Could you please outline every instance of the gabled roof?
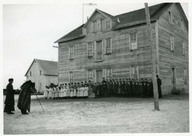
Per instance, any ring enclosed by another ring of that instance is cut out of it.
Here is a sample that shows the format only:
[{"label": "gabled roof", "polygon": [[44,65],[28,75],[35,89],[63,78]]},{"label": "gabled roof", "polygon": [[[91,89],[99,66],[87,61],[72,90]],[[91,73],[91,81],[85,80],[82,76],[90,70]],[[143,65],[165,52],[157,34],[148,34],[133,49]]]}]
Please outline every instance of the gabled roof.
[{"label": "gabled roof", "polygon": [[[120,22],[114,29],[118,29],[130,26],[139,24],[144,23],[146,22],[145,11],[145,9],[144,8],[134,11],[122,14],[115,16],[119,18]],[[156,21],[154,20],[160,19],[158,18],[162,15],[163,11],[164,11],[170,7],[173,3],[164,3],[160,4],[149,7],[150,17],[151,21]]]},{"label": "gabled roof", "polygon": [[[118,22],[116,26],[112,29],[114,30],[121,29],[123,28],[141,24],[146,23],[145,14],[145,8],[144,8],[137,10],[122,14],[114,16],[111,15],[107,13],[97,9],[94,11],[90,18],[85,25],[81,25],[81,26],[75,29],[69,33],[67,34],[63,37],[56,41],[56,43],[63,42],[76,39],[77,38],[83,38],[82,34],[83,30],[82,31],[83,27],[84,26],[88,23],[91,18],[95,13],[96,12],[98,12],[109,18],[114,21]],[[176,4],[179,8],[179,9],[183,15],[187,26],[188,28],[188,21],[180,4],[181,3],[161,3],[163,4],[159,4],[152,6],[150,6],[149,9],[150,14],[151,22],[158,20],[161,15],[173,4]],[[119,23],[118,21],[119,19]]]},{"label": "gabled roof", "polygon": [[58,63],[59,62],[46,60],[34,59],[32,63],[27,71],[25,75],[26,76],[32,66],[35,62],[38,64],[41,69],[43,73],[43,75],[56,76],[58,75]]},{"label": "gabled roof", "polygon": [[55,42],[55,43],[59,43],[60,42],[72,40],[80,38],[85,37],[85,34],[84,36],[82,31],[84,31],[82,29],[84,25],[85,24],[82,25],[75,29],[70,32],[56,41]]}]

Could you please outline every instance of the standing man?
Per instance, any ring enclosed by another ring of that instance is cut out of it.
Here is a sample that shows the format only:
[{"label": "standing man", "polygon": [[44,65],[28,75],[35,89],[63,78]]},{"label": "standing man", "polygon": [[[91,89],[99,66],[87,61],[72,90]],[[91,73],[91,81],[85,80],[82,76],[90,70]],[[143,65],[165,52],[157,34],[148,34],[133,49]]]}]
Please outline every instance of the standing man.
[{"label": "standing man", "polygon": [[4,112],[6,112],[8,114],[15,114],[11,111],[15,111],[14,104],[15,104],[14,101],[14,95],[13,84],[12,86],[13,82],[13,78],[11,78],[7,81],[9,81],[8,85],[6,87],[6,96],[5,103]]},{"label": "standing man", "polygon": [[158,75],[156,75],[157,79],[158,90],[159,98],[162,98],[162,94],[161,87],[162,82],[160,78],[159,79]]}]

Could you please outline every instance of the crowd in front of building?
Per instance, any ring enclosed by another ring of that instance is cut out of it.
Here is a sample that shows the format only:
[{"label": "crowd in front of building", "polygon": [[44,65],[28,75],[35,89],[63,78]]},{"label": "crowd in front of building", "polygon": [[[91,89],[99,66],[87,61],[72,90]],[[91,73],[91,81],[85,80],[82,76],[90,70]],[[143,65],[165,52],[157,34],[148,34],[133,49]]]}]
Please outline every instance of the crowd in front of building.
[{"label": "crowd in front of building", "polygon": [[[130,79],[132,78],[124,79],[106,79],[106,81],[104,77],[102,82],[97,82],[93,83],[92,81],[76,82],[66,83],[58,85],[51,84],[50,86],[46,86],[46,90],[44,92],[45,99],[50,99],[69,98],[74,98],[81,97],[85,98],[92,97],[96,98],[107,97],[153,97],[153,83],[151,79],[147,79],[143,78],[139,79]],[[163,97],[162,96],[161,89],[161,80],[157,77],[158,90],[159,98]]]}]

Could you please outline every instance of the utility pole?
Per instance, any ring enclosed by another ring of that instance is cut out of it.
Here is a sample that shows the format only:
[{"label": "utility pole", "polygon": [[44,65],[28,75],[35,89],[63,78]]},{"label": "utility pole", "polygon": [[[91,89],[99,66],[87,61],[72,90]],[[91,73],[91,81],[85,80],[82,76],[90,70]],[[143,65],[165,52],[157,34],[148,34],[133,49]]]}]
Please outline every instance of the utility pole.
[{"label": "utility pole", "polygon": [[84,24],[84,6],[97,6],[97,4],[95,3],[83,3],[82,8],[82,24]]},{"label": "utility pole", "polygon": [[156,59],[155,46],[152,41],[153,38],[152,33],[152,29],[151,25],[150,16],[148,5],[148,3],[145,3],[145,10],[146,20],[148,28],[149,42],[149,44],[152,50],[152,67],[153,65],[152,72],[153,87],[154,101],[154,106],[155,110],[160,110],[159,107],[159,101],[158,90],[157,86],[156,71]]}]

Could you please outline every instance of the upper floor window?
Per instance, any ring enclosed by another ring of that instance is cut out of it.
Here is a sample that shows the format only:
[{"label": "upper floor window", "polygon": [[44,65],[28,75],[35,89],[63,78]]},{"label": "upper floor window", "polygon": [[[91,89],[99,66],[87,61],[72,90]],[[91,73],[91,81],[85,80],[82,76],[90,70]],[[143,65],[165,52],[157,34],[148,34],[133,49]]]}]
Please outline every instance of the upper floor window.
[{"label": "upper floor window", "polygon": [[182,19],[181,20],[181,24],[180,22],[181,26],[181,29],[184,30],[184,23]]},{"label": "upper floor window", "polygon": [[170,36],[170,41],[171,51],[174,51],[175,46],[174,43],[174,37],[172,36]]},{"label": "upper floor window", "polygon": [[139,70],[138,66],[131,66],[130,71],[130,75],[131,73],[130,77],[136,79],[136,78],[139,79]]},{"label": "upper floor window", "polygon": [[91,22],[91,32],[97,32],[101,30],[101,20],[99,19],[96,20]]},{"label": "upper floor window", "polygon": [[172,25],[173,21],[173,16],[171,12],[169,10],[168,15],[169,19],[169,23],[171,23]]},{"label": "upper floor window", "polygon": [[183,44],[183,55],[186,55],[187,53],[187,46],[184,42]]},{"label": "upper floor window", "polygon": [[111,54],[112,52],[112,39],[110,38],[106,38],[108,39],[105,39],[106,50],[106,54]]},{"label": "upper floor window", "polygon": [[92,21],[90,24],[90,31],[93,32],[94,32],[94,23]]},{"label": "upper floor window", "polygon": [[101,19],[101,29],[102,31],[106,30],[106,20],[105,19]]},{"label": "upper floor window", "polygon": [[111,21],[110,20],[106,20],[106,30],[112,29],[111,28]]},{"label": "upper floor window", "polygon": [[93,47],[94,43],[92,42],[90,42],[86,45],[88,46],[87,49],[88,57],[92,57],[93,55]]},{"label": "upper floor window", "polygon": [[132,33],[134,34],[130,34],[130,50],[134,50],[138,48],[137,39],[137,33]]},{"label": "upper floor window", "polygon": [[32,72],[30,70],[30,76],[32,76]]},{"label": "upper floor window", "polygon": [[74,46],[69,46],[69,59],[74,59]]},{"label": "upper floor window", "polygon": [[103,48],[102,44],[102,40],[98,41],[96,41],[96,60],[98,61],[102,61],[103,59],[103,49],[101,48]]},{"label": "upper floor window", "polygon": [[40,69],[40,74],[41,76],[42,72]]}]

